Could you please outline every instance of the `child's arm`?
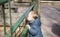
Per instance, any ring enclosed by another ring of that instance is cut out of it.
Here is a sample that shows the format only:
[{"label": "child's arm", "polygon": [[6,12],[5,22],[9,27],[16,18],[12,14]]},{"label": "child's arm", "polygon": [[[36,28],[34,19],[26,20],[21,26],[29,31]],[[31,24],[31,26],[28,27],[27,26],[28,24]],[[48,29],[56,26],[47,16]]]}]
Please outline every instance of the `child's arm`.
[{"label": "child's arm", "polygon": [[35,27],[37,26],[30,27],[30,25],[27,25],[29,29],[30,34],[35,35],[37,34],[39,30]]},{"label": "child's arm", "polygon": [[31,28],[29,24],[28,26],[30,34],[35,35],[37,35],[39,33],[41,24],[40,21],[40,19],[38,17],[34,22],[33,21],[31,25],[33,26]]},{"label": "child's arm", "polygon": [[37,35],[39,31],[36,27],[35,25],[32,29],[32,26],[29,30],[30,34],[35,35]]}]

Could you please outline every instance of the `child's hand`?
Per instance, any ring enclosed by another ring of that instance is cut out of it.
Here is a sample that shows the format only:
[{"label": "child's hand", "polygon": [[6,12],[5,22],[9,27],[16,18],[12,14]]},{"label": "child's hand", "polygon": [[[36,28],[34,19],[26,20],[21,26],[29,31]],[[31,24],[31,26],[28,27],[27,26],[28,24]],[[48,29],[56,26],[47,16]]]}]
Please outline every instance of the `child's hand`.
[{"label": "child's hand", "polygon": [[30,25],[26,25],[29,29],[30,30],[31,29]]}]

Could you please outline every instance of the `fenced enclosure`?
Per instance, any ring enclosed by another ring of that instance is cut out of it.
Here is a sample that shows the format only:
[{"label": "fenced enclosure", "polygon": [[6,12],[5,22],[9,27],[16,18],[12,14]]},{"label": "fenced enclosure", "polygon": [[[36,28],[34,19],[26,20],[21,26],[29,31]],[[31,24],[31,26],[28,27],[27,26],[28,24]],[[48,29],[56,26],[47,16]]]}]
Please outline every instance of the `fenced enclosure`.
[{"label": "fenced enclosure", "polygon": [[[26,35],[28,33],[28,28],[27,27],[25,27],[24,22],[23,23],[22,22],[24,20],[27,15],[32,10],[34,9],[36,4],[35,2],[36,2],[36,0],[31,2],[19,2],[19,3],[30,3],[31,5],[28,7],[28,9],[26,9],[26,11],[24,13],[23,12],[21,13],[22,15],[20,15],[21,17],[20,18],[18,16],[19,20],[17,22],[16,21],[14,21],[14,19],[12,19],[12,15],[14,18],[13,13],[11,13],[11,9],[13,9],[14,10],[14,8],[17,8],[15,7],[13,8],[13,7],[11,8],[11,0],[2,0],[2,1],[0,1],[0,4],[2,6],[3,19],[4,19],[4,37],[26,37]],[[6,22],[9,22],[5,20],[10,20],[10,23],[8,23],[9,25],[6,25]],[[8,2],[8,7],[7,6],[5,7],[5,5],[4,5],[6,2]],[[4,13],[9,12],[7,18],[6,18],[6,14]],[[23,29],[22,34],[20,30]],[[16,18],[15,20],[17,20]],[[22,23],[22,25],[20,25]],[[9,29],[7,30],[7,28]],[[18,14],[15,14],[18,15]],[[9,18],[9,19],[6,19]],[[8,11],[8,10],[10,10]],[[5,11],[7,11],[5,12]],[[12,23],[14,23],[12,24]],[[13,24],[15,24],[13,25]],[[19,32],[20,31],[20,33]],[[17,3],[16,3],[17,4]],[[6,9],[6,10],[5,10]],[[15,11],[16,12],[16,11]],[[22,13],[23,13],[23,14]],[[12,21],[13,20],[13,21]],[[2,25],[1,25],[2,26]],[[9,27],[9,28],[8,27]],[[16,29],[17,29],[17,30]],[[20,33],[21,33],[21,34]],[[23,36],[24,35],[24,36]]]}]

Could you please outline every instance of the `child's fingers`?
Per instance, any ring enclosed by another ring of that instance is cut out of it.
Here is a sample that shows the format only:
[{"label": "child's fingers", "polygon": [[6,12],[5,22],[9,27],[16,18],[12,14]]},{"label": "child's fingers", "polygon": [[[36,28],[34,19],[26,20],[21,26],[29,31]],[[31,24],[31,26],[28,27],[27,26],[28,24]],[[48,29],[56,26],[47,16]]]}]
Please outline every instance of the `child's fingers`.
[{"label": "child's fingers", "polygon": [[25,25],[30,29],[31,28],[30,25]]}]

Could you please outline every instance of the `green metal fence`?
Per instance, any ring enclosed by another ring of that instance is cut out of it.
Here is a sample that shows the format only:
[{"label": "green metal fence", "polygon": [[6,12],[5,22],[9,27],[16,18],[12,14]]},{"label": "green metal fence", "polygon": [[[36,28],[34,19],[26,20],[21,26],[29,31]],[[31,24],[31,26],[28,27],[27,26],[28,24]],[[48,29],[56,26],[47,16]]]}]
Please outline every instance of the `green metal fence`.
[{"label": "green metal fence", "polygon": [[[12,37],[12,35],[20,25],[23,21],[24,19],[32,9],[37,8],[35,7],[37,2],[35,2],[39,0],[32,0],[32,4],[25,12],[19,19],[20,20],[16,20],[18,21],[12,26],[12,22],[11,13],[11,3],[10,5],[11,0],[0,0],[0,5],[2,5],[2,9],[4,22],[4,37]],[[6,20],[5,16],[4,5],[7,1],[9,4],[9,9],[10,21],[10,30],[8,34],[6,32]],[[27,32],[28,34],[28,29],[29,28],[25,27],[21,35],[19,36],[22,37],[26,37]]]}]

